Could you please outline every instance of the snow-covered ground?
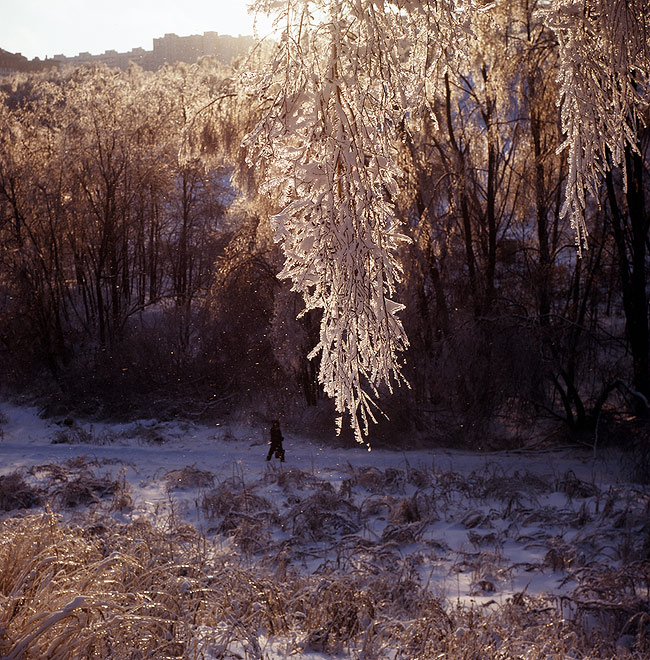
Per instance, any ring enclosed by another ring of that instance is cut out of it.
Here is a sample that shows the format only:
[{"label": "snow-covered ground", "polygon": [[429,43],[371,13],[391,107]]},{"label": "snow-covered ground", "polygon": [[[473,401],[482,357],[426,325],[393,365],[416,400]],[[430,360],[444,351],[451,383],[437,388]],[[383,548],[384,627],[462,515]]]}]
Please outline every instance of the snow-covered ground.
[{"label": "snow-covered ground", "polygon": [[[574,594],[584,572],[619,566],[647,553],[649,487],[629,483],[630,466],[619,452],[569,448],[545,451],[479,453],[438,449],[394,451],[320,444],[284,429],[286,462],[265,462],[268,429],[239,426],[206,426],[145,420],[128,424],[65,424],[39,419],[36,409],[0,403],[0,476],[20,471],[33,485],[51,483],[55,465],[61,468],[58,479],[123,480],[130,495],[129,506],[114,507],[113,515],[123,520],[144,517],[160,521],[172,510],[206,535],[247,555],[251,561],[280,562],[298,572],[314,574],[333,566],[338,571],[354,571],[371,561],[382,563],[403,576],[405,571],[442,601],[487,607],[502,604],[518,594],[568,596]],[[81,506],[69,501],[60,511],[72,519]],[[100,488],[84,506],[103,506]]]},{"label": "snow-covered ground", "polygon": [[[649,491],[628,483],[618,454],[597,455],[572,448],[557,451],[478,453],[435,449],[411,451],[368,450],[362,447],[337,449],[285,432],[286,463],[266,462],[267,440],[265,429],[211,427],[146,420],[129,424],[76,424],[73,428],[40,419],[36,410],[1,403],[0,412],[6,420],[0,445],[0,474],[27,469],[37,481],[40,466],[69,463],[83,456],[95,475],[112,475],[121,469],[129,485],[133,503],[129,516],[158,515],[171,503],[206,534],[215,534],[216,521],[198,508],[198,500],[227,479],[244,483],[285,513],[327,485],[351,505],[338,512],[339,521],[330,520],[332,529],[311,533],[311,546],[302,561],[306,570],[316,570],[321,563],[336,559],[339,536],[357,536],[368,543],[389,545],[403,557],[418,555],[419,570],[439,595],[475,601],[501,600],[524,589],[529,593],[565,593],[573,587],[562,569],[567,564],[589,565],[621,559],[622,528],[640,521]],[[292,540],[286,525],[280,525],[276,534],[278,542]],[[76,445],[60,441],[64,438],[87,441]]]}]

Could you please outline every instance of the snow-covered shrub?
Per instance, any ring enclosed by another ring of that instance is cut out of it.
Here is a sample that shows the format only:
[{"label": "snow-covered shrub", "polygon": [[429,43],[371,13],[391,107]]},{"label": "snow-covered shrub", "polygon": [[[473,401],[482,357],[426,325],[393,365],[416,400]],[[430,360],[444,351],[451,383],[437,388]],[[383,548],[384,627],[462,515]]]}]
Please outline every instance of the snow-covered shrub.
[{"label": "snow-covered shrub", "polygon": [[168,489],[195,488],[208,488],[214,484],[214,476],[211,472],[199,469],[193,466],[187,466],[183,468],[169,471],[163,477]]},{"label": "snow-covered shrub", "polygon": [[354,533],[359,530],[358,509],[345,498],[329,489],[319,489],[313,494],[299,501],[285,516],[286,525],[292,532],[296,540],[303,542],[314,541],[321,541]]},{"label": "snow-covered shrub", "polygon": [[349,466],[351,484],[360,486],[369,492],[378,493],[392,493],[403,492],[406,479],[405,473],[401,470],[394,468],[386,468],[386,470],[382,470],[373,466],[364,467],[357,469]]},{"label": "snow-covered shrub", "polygon": [[109,472],[99,475],[94,472],[93,467],[98,467],[103,463],[96,459],[92,460],[85,456],[79,456],[61,465],[53,463],[32,467],[29,471],[30,476],[38,482],[38,488],[49,505],[55,508],[59,507],[68,508],[96,504],[110,497],[113,510],[121,510],[129,508],[132,504],[130,493],[130,487],[126,480],[123,467],[116,476]]},{"label": "snow-covered shrub", "polygon": [[304,490],[310,488],[316,487],[322,490],[333,490],[331,484],[318,476],[296,467],[291,467],[279,469],[272,465],[266,468],[264,479],[266,483],[276,483],[286,494],[295,490]]},{"label": "snow-covered shrub", "polygon": [[15,471],[6,475],[0,476],[0,511],[10,511],[15,509],[30,508],[40,505],[43,500],[43,494],[40,488],[29,485],[20,471]]},{"label": "snow-covered shrub", "polygon": [[90,470],[85,470],[73,475],[52,489],[50,496],[63,507],[69,508],[81,505],[86,506],[97,503],[104,498],[115,495],[120,488],[120,483],[109,475],[97,476]]},{"label": "snow-covered shrub", "polygon": [[88,428],[76,425],[69,428],[60,429],[56,431],[52,440],[52,444],[91,444],[102,445],[110,441],[110,438],[102,434],[100,435],[95,434],[92,426]]}]

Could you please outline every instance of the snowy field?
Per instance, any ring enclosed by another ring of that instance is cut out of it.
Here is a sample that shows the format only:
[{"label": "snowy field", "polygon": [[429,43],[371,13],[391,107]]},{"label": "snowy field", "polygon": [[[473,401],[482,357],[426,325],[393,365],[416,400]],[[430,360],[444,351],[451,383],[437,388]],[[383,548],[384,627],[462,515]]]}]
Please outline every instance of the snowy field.
[{"label": "snowy field", "polygon": [[[633,467],[625,455],[611,451],[569,448],[546,451],[478,453],[437,449],[407,451],[330,447],[285,430],[286,463],[265,462],[268,429],[239,426],[206,426],[148,420],[127,424],[93,424],[40,420],[36,409],[0,404],[0,515],[6,519],[37,515],[48,505],[63,525],[89,526],[87,520],[110,520],[120,526],[145,521],[174,535],[191,524],[199,532],[207,556],[237,558],[238,566],[259,568],[281,580],[311,580],[315,590],[332,588],[334,577],[355,583],[382,578],[403,586],[400,598],[425,594],[447,611],[487,613],[517,606],[555,611],[562,620],[580,621],[582,628],[602,636],[619,657],[638,657],[648,628],[650,533],[650,487],[632,483]],[[410,657],[395,646],[395,634],[371,652],[363,637],[363,616],[357,614],[356,628],[342,641],[336,630],[303,631],[295,623],[280,631],[258,626],[253,636],[218,635],[197,624],[194,654],[159,657],[251,658]],[[468,627],[454,624],[456,639]],[[562,657],[548,653],[521,657]],[[343,625],[330,615],[329,626]],[[419,657],[452,657],[441,653]],[[638,621],[645,608],[645,623]]]}]

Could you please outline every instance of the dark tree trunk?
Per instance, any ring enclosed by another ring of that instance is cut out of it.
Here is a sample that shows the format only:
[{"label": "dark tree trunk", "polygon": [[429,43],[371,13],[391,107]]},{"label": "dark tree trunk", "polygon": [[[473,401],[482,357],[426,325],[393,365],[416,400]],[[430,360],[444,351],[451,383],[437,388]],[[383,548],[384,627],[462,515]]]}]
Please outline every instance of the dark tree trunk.
[{"label": "dark tree trunk", "polygon": [[628,149],[626,154],[627,176],[627,215],[620,207],[617,199],[612,173],[606,175],[606,184],[611,213],[611,223],[617,249],[624,311],[626,319],[626,331],[633,363],[633,386],[638,395],[635,399],[636,414],[648,415],[648,400],[650,396],[648,302],[646,290],[646,264],[649,217],[645,207],[645,196],[643,188],[643,161],[640,155]]}]

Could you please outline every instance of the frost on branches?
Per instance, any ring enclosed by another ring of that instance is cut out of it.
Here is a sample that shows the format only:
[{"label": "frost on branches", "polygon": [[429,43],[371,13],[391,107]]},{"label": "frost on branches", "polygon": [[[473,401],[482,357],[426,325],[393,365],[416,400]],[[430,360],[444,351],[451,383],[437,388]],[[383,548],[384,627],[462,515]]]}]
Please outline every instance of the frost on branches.
[{"label": "frost on branches", "polygon": [[379,3],[289,2],[281,18],[284,29],[276,57],[261,80],[257,80],[257,90],[273,99],[269,112],[246,141],[252,159],[264,158],[270,173],[266,187],[281,192],[284,209],[272,219],[276,238],[283,248],[285,263],[279,277],[291,279],[294,290],[303,295],[306,310],[321,309],[320,339],[309,358],[320,354],[319,380],[341,414],[348,412],[358,441],[374,417],[374,400],[380,386],[403,381],[399,360],[408,341],[397,313],[404,307],[393,299],[401,271],[396,251],[404,239],[391,202],[396,192],[399,172],[394,163],[393,139],[403,118],[409,90],[404,84],[406,77],[400,65],[405,34],[397,28],[395,16],[374,6]]},{"label": "frost on branches", "polygon": [[[267,68],[248,79],[251,91],[268,101],[268,112],[246,140],[250,163],[263,162],[268,173],[266,188],[280,194],[284,208],[274,219],[275,236],[284,251],[285,264],[281,273],[304,298],[307,310],[322,309],[320,340],[310,356],[321,355],[319,379],[341,415],[347,411],[358,440],[367,432],[379,386],[403,381],[400,358],[408,342],[398,315],[403,306],[393,300],[401,272],[397,252],[403,239],[393,204],[401,174],[396,164],[394,145],[405,125],[426,110],[426,97],[435,98],[447,66],[461,64],[478,40],[491,39],[490,23],[510,0],[256,0],[254,10],[275,16],[279,39],[276,56]],[[585,193],[595,193],[600,178],[610,166],[625,166],[625,149],[636,144],[636,127],[641,108],[648,102],[648,0],[539,0],[538,16],[556,32],[562,68],[560,100],[569,170],[563,214],[572,220],[579,250],[586,246],[587,230],[584,219]],[[471,27],[477,11],[483,14],[480,33]]]},{"label": "frost on branches", "polygon": [[617,165],[625,171],[625,147],[636,149],[637,138],[636,129],[641,110],[649,101],[648,86],[650,82],[649,58],[650,20],[650,3],[646,0],[555,0],[545,18],[557,35],[559,44],[561,97],[561,117],[566,139],[559,149],[568,151],[568,178],[562,215],[570,218],[579,251],[586,246],[588,233],[584,217],[586,192],[597,197],[597,185],[608,169]]},{"label": "frost on branches", "polygon": [[266,69],[246,82],[253,93],[269,100],[269,111],[246,140],[251,165],[263,161],[268,174],[265,188],[280,194],[284,209],[272,219],[276,237],[286,258],[280,277],[292,280],[292,288],[303,296],[306,310],[321,309],[320,339],[309,358],[320,355],[319,380],[341,416],[347,412],[357,439],[362,442],[374,415],[379,388],[405,382],[400,365],[408,341],[397,313],[404,307],[393,298],[402,272],[397,253],[405,239],[393,206],[401,173],[396,163],[395,142],[408,121],[420,113],[425,103],[425,85],[441,77],[446,58],[461,50],[468,35],[464,12],[465,2],[413,0],[258,0],[254,10],[275,16],[279,39],[276,56]]}]

